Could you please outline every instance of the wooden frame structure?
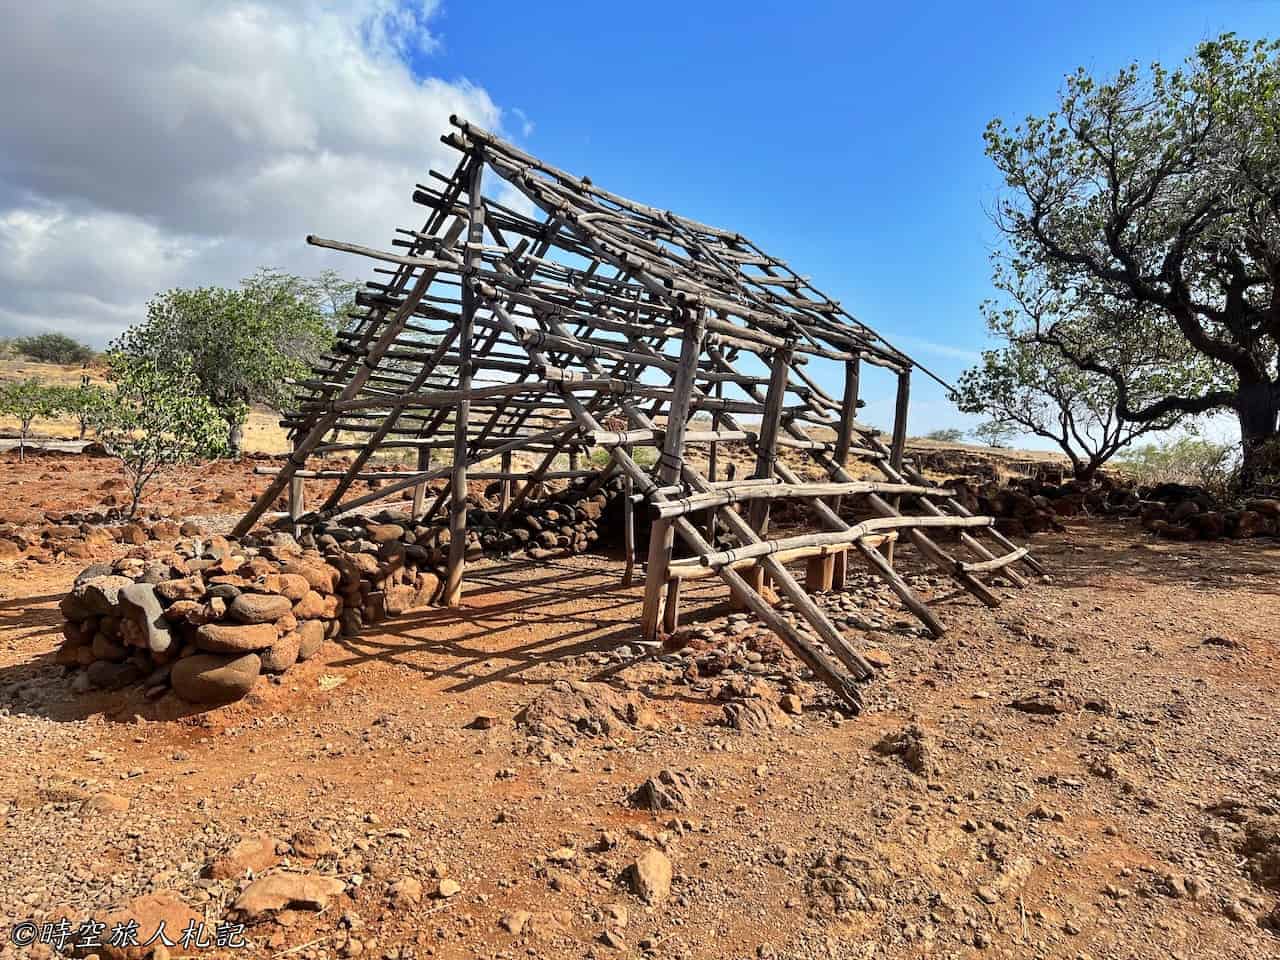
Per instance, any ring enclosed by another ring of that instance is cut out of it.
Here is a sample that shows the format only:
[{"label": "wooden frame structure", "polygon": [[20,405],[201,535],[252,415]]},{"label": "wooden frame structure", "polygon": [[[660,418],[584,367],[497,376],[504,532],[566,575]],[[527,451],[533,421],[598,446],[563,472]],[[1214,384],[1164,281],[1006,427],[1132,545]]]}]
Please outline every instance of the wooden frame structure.
[{"label": "wooden frame structure", "polygon": [[[628,200],[536,158],[456,116],[443,141],[461,154],[456,169],[416,188],[414,200],[431,211],[422,230],[397,230],[392,252],[310,237],[310,244],[365,256],[381,264],[359,295],[351,322],[302,388],[298,409],[285,419],[295,451],[234,531],[242,536],[288,488],[291,515],[302,518],[301,483],[309,457],[354,450],[354,460],[314,515],[329,517],[395,494],[411,494],[414,516],[429,524],[448,505],[450,550],[443,602],[459,603],[466,559],[467,485],[481,462],[499,460],[503,508],[509,515],[566,452],[575,477],[581,452],[602,447],[610,456],[594,481],[620,470],[650,528],[642,627],[646,639],[675,630],[680,582],[714,574],[853,708],[860,703],[855,683],[873,670],[785,566],[805,558],[812,586],[839,584],[849,552],[865,561],[936,636],[943,624],[893,568],[893,542],[904,535],[923,555],[989,606],[999,601],[981,577],[999,570],[1015,586],[1026,583],[1015,567],[1044,572],[1037,562],[919,473],[904,455],[911,373],[920,367],[787,266],[742,236]],[[863,364],[884,368],[897,378],[896,412],[890,442],[856,420]],[[372,476],[365,465],[378,448],[416,449],[417,464],[372,492],[353,493],[352,484]],[[770,504],[784,498],[803,502],[824,532],[770,539]],[[726,443],[746,444],[756,459],[751,477],[718,479],[717,458]],[[827,394],[804,368],[819,358],[845,371],[840,399]],[[778,457],[781,449],[798,450],[822,468],[826,482],[805,482]],[[842,496],[862,496],[874,515],[850,524],[837,513]],[[930,535],[940,528],[955,533],[971,559],[958,559]],[[797,622],[780,615],[763,590],[766,580],[793,605]],[[709,469],[701,473],[686,455],[691,444],[707,445]],[[878,480],[858,480],[846,469],[854,458],[874,466]],[[638,447],[656,448],[656,464],[645,468],[633,456]],[[516,452],[536,457],[535,467],[512,469]],[[488,194],[502,187],[519,199],[503,205]],[[731,535],[736,547],[716,549],[717,530]],[[445,490],[428,503],[428,483],[444,479]],[[677,536],[694,556],[672,559]],[[449,463],[432,467],[435,450],[450,450]],[[635,543],[631,510],[625,519],[627,544]],[[836,432],[834,441],[813,439],[822,427]]]}]

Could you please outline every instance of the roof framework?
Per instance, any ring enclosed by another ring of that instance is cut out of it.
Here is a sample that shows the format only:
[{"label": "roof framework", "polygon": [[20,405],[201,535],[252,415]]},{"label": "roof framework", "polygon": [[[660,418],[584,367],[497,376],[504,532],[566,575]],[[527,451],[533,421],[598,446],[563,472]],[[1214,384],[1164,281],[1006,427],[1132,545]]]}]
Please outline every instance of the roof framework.
[{"label": "roof framework", "polygon": [[[999,601],[981,577],[999,571],[1017,587],[1026,584],[1016,567],[1043,573],[1038,562],[921,475],[904,455],[913,361],[790,268],[742,236],[623,198],[532,156],[456,116],[444,141],[461,155],[456,169],[417,187],[413,199],[431,212],[421,230],[399,229],[389,252],[311,236],[310,243],[376,260],[376,277],[361,290],[350,323],[301,388],[297,409],[285,418],[295,450],[235,531],[243,535],[288,487],[300,514],[300,482],[310,457],[351,450],[357,455],[316,513],[330,517],[394,494],[412,494],[414,514],[425,521],[446,512],[452,540],[444,596],[450,605],[461,599],[465,558],[467,472],[497,457],[504,477],[504,511],[510,513],[549,474],[558,455],[603,447],[610,460],[594,481],[620,471],[651,525],[642,631],[647,639],[674,628],[681,581],[715,574],[820,677],[856,709],[856,682],[873,671],[788,570],[785,563],[803,558],[822,587],[853,553],[865,561],[936,636],[944,625],[893,568],[893,541],[906,536],[922,554],[989,606]],[[863,364],[885,368],[897,381],[892,441],[856,421]],[[353,491],[375,450],[416,448],[417,468],[369,493]],[[803,501],[822,532],[770,539],[770,504],[780,498]],[[751,477],[717,477],[717,445],[745,443],[756,457]],[[842,396],[829,395],[804,368],[815,357],[844,366]],[[805,482],[778,457],[784,448],[802,451],[826,473],[826,482]],[[836,513],[842,495],[863,495],[873,514],[852,524]],[[800,624],[785,619],[766,598],[765,580],[792,603]],[[957,558],[934,539],[938,527],[953,534],[970,559]],[[495,184],[514,190],[528,214],[491,199]],[[853,458],[875,466],[879,480],[858,480],[846,470]],[[708,470],[696,470],[687,455],[689,444],[708,444]],[[655,466],[641,467],[632,454],[643,445],[657,448]],[[512,473],[515,452],[535,455],[537,466]],[[716,550],[716,530],[731,533],[739,546]],[[428,483],[441,478],[447,488],[428,505]],[[695,556],[672,560],[677,535]],[[446,465],[432,467],[434,450],[450,450]]]}]

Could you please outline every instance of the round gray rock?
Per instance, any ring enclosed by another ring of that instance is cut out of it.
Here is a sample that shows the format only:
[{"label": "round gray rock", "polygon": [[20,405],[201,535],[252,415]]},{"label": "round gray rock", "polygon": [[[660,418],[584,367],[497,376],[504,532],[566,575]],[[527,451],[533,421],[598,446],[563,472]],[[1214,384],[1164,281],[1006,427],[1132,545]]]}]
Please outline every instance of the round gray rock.
[{"label": "round gray rock", "polygon": [[317,620],[305,620],[300,623],[296,631],[299,637],[299,648],[297,658],[300,661],[308,660],[320,650],[325,640],[325,627],[324,622]]},{"label": "round gray rock", "polygon": [[170,679],[173,690],[181,698],[191,703],[206,705],[219,705],[233,702],[244,697],[251,690],[261,671],[261,658],[255,654],[233,657],[205,654],[198,654],[177,661],[173,666]]},{"label": "round gray rock", "polygon": [[291,601],[283,596],[268,594],[253,594],[243,593],[233,599],[228,608],[228,613],[232,619],[245,624],[257,624],[272,623],[289,613],[293,607]]},{"label": "round gray rock", "polygon": [[248,625],[240,625],[217,623],[211,623],[200,626],[196,635],[196,644],[200,649],[214,653],[243,653],[265,649],[276,643],[277,633],[275,626],[269,623]]}]

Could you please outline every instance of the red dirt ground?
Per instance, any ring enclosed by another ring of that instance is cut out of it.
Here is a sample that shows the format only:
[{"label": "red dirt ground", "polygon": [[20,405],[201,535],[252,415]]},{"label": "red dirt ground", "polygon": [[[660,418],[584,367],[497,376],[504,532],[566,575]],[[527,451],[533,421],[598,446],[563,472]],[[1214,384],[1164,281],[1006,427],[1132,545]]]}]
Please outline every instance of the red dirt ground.
[{"label": "red dirt ground", "polygon": [[[892,662],[866,689],[868,709],[844,720],[813,685],[799,684],[806,712],[759,734],[725,728],[717,694],[755,679],[744,670],[702,680],[682,660],[645,657],[633,646],[642,586],[619,587],[619,562],[602,557],[473,566],[463,608],[417,612],[326,652],[230,707],[182,717],[129,693],[76,696],[49,656],[59,640],[56,604],[83,562],[0,566],[0,776],[6,808],[0,867],[0,912],[7,920],[81,914],[154,890],[170,890],[211,918],[223,916],[237,884],[202,879],[203,866],[239,837],[263,833],[294,844],[290,865],[349,881],[324,912],[288,911],[248,932],[254,946],[225,956],[509,957],[1276,957],[1280,939],[1260,923],[1278,904],[1240,848],[1243,830],[1280,814],[1280,582],[1277,544],[1152,542],[1130,525],[1076,525],[1033,544],[1053,574],[991,611],[943,586],[931,592],[950,632],[936,641],[907,628],[877,631],[864,639]],[[512,718],[556,680],[603,679],[647,702],[658,724],[566,743],[535,740]],[[97,463],[76,472],[48,463],[1,492],[17,509],[90,508],[105,475]],[[173,508],[200,514],[237,510],[212,502],[218,491],[266,483],[219,469],[194,472],[173,486]],[[642,781],[665,767],[690,774],[688,809],[655,815],[630,808],[623,800]],[[623,871],[645,848],[667,853],[676,873],[670,900],[648,907],[633,893]],[[684,621],[730,645],[752,631],[727,624],[724,589],[704,580],[691,589]],[[880,738],[915,723],[924,730],[929,760],[922,776],[871,749]],[[429,891],[419,904],[392,902],[389,885],[408,875]],[[334,848],[314,860],[300,855],[296,833],[316,829]],[[899,619],[896,606],[858,580],[849,597]],[[82,801],[102,791],[129,799],[128,812],[95,812]],[[1008,705],[1034,693],[1060,713],[1028,713]],[[519,909],[534,915],[518,938],[498,924]],[[450,900],[429,896],[441,875],[462,885]],[[764,679],[768,695],[794,688]]]}]

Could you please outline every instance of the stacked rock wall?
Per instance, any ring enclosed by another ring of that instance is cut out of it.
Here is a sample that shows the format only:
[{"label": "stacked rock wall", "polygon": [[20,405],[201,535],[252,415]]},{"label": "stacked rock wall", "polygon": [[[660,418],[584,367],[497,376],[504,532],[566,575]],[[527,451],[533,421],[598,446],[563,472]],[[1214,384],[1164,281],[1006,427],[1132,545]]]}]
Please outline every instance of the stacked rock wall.
[{"label": "stacked rock wall", "polygon": [[1245,539],[1280,536],[1280,497],[1253,497],[1225,503],[1201,486],[1174,483],[1140,486],[1104,475],[1091,483],[1073,480],[1056,485],[1032,478],[1017,478],[1002,486],[992,483],[974,486],[963,480],[947,480],[946,484],[956,490],[957,498],[972,511],[996,517],[1002,531],[1020,536],[1060,527],[1059,518],[1081,516],[1139,519],[1144,528],[1159,536],[1182,540]]},{"label": "stacked rock wall", "polygon": [[[239,543],[222,538],[182,540],[163,555],[149,559],[133,555],[84,569],[59,607],[66,620],[57,662],[81,670],[73,685],[80,690],[116,690],[141,682],[148,697],[159,699],[170,692],[196,704],[225,704],[245,695],[261,674],[278,674],[315,655],[326,640],[359,634],[364,628],[436,601],[449,548],[447,527],[415,525],[403,512],[383,511],[372,516],[352,516],[308,525],[296,539],[287,532],[261,530]],[[535,558],[583,551],[608,536],[607,525],[619,513],[621,484],[610,483],[595,491],[579,485],[525,505],[499,528],[496,513],[479,504],[469,516],[469,555],[503,555],[525,551]]]},{"label": "stacked rock wall", "polygon": [[148,697],[159,698],[170,690],[191,703],[210,704],[230,702],[246,694],[261,673],[281,673],[314,655],[325,641],[363,624],[362,612],[392,591],[403,598],[404,609],[429,603],[440,583],[433,571],[418,568],[401,554],[396,560],[368,564],[342,551],[329,555],[297,545],[287,534],[275,534],[275,543],[258,549],[224,542],[211,547],[212,556],[176,556],[167,561],[119,560],[105,571],[97,564],[84,572],[61,603],[65,641],[55,657],[63,664],[84,668],[75,683],[79,689],[118,689],[141,681]]}]

